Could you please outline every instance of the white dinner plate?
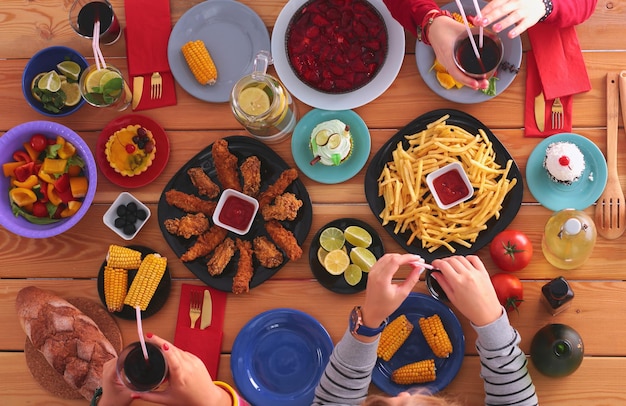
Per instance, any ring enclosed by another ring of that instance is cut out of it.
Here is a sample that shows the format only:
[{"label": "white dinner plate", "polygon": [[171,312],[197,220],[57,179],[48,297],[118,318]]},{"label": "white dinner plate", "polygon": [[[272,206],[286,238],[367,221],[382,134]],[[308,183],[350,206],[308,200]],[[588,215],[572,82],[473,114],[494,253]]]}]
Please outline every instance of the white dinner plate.
[{"label": "white dinner plate", "polygon": [[404,29],[391,15],[382,0],[369,0],[382,16],[388,32],[388,51],[386,59],[383,65],[372,81],[362,87],[351,92],[339,94],[333,94],[321,92],[310,87],[299,79],[292,69],[287,58],[285,46],[285,37],[288,25],[293,15],[307,0],[290,0],[281,11],[276,21],[271,38],[271,50],[275,69],[280,79],[293,96],[312,107],[328,110],[350,110],[369,103],[385,92],[395,79],[401,67],[404,58],[405,48],[405,38]]},{"label": "white dinner plate", "polygon": [[[262,19],[249,7],[239,2],[231,0],[209,0],[198,4],[187,11],[176,24],[171,33],[168,45],[168,61],[175,80],[183,89],[196,98],[209,102],[228,102],[234,84],[242,77],[252,73],[254,58],[259,51],[271,49],[269,34]],[[182,54],[181,48],[186,42],[199,39],[204,42],[217,68],[218,78],[216,84],[203,86],[196,81]]]}]

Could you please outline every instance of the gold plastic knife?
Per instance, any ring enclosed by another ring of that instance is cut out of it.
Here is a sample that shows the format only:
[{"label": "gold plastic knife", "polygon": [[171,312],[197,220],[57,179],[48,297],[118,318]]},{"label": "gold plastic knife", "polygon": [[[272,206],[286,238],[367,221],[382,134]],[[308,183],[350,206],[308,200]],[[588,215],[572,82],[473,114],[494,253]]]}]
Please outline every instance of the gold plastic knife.
[{"label": "gold plastic knife", "polygon": [[143,76],[135,76],[133,79],[133,87],[132,106],[133,111],[138,105],[140,101],[142,96],[144,79]]},{"label": "gold plastic knife", "polygon": [[540,132],[543,132],[545,127],[545,101],[544,97],[543,92],[539,92],[541,93],[535,97],[534,106],[534,114],[537,127]]},{"label": "gold plastic knife", "polygon": [[202,330],[206,328],[211,325],[212,319],[212,301],[209,289],[205,289],[204,292],[201,321],[200,329]]}]

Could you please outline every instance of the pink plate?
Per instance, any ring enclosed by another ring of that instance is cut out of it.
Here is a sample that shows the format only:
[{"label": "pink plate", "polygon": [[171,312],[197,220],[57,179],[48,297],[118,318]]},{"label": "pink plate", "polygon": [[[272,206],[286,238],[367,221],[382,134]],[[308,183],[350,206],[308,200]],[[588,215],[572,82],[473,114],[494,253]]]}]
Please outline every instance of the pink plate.
[{"label": "pink plate", "polygon": [[[156,179],[161,173],[168,162],[170,149],[169,140],[163,128],[149,117],[137,114],[129,114],[117,118],[108,123],[106,127],[102,130],[97,141],[96,150],[96,161],[99,168],[107,179],[116,185],[128,188],[136,188],[144,186]],[[118,173],[110,166],[105,154],[105,145],[111,135],[115,132],[129,125],[140,125],[151,131],[154,137],[157,150],[155,158],[152,164],[145,172],[131,177],[122,175]]]}]

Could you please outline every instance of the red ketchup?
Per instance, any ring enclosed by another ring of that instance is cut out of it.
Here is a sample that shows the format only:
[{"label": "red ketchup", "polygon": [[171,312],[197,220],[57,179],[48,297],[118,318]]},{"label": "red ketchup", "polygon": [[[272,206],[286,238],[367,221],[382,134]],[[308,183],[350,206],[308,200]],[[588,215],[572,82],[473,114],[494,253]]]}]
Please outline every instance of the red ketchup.
[{"label": "red ketchup", "polygon": [[225,202],[219,215],[220,222],[239,230],[245,230],[252,219],[252,216],[254,212],[254,205],[251,203],[242,199],[237,196],[229,196]]},{"label": "red ketchup", "polygon": [[452,203],[466,196],[469,192],[467,187],[460,174],[456,169],[452,169],[435,178],[433,181],[433,185],[437,193],[442,204],[447,205]]}]

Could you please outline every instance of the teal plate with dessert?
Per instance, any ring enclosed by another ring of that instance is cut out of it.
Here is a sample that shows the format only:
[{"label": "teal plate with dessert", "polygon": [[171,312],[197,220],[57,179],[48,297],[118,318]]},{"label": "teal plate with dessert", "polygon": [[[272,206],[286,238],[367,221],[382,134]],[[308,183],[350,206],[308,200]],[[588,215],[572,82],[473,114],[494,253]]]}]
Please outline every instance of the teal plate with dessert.
[{"label": "teal plate with dessert", "polygon": [[[606,185],[608,176],[606,160],[598,147],[590,140],[580,135],[572,133],[559,133],[544,139],[536,146],[529,156],[526,169],[526,179],[529,190],[535,199],[545,207],[553,211],[557,211],[568,208],[583,210],[595,202],[602,194]],[[570,142],[576,145],[585,156],[585,168],[581,177],[570,185],[556,182],[551,179],[543,165],[546,150],[549,145],[556,142]]]},{"label": "teal plate with dessert", "polygon": [[[296,164],[302,173],[313,180],[321,183],[330,184],[341,183],[355,176],[364,166],[368,159],[371,148],[371,140],[369,131],[363,119],[352,110],[344,110],[334,111],[318,109],[313,109],[303,116],[295,127],[292,137],[292,153]],[[328,166],[319,162],[311,164],[315,157],[311,149],[310,140],[312,131],[318,124],[334,119],[338,119],[350,127],[353,145],[351,153],[339,166]]]}]

